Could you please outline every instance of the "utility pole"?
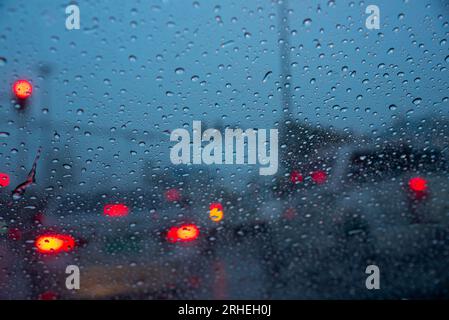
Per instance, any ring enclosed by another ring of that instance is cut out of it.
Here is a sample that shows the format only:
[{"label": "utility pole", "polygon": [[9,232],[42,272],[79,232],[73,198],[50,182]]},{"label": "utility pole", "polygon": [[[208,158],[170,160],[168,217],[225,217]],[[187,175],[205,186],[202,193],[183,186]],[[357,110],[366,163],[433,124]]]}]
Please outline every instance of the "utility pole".
[{"label": "utility pole", "polygon": [[288,0],[280,0],[278,3],[278,19],[280,54],[281,76],[281,82],[282,106],[284,114],[286,118],[290,118],[292,115],[292,107],[291,78],[291,73],[290,66],[291,68],[290,55],[290,32],[289,21],[288,14],[289,16]]},{"label": "utility pole", "polygon": [[291,49],[290,40],[289,11],[288,0],[279,0],[277,9],[278,17],[278,33],[280,73],[281,83],[281,100],[283,116],[280,120],[280,132],[281,138],[288,147],[281,151],[281,159],[282,167],[289,172],[297,164],[296,147],[298,144],[298,137],[295,135],[297,126],[295,125],[293,117],[293,108],[291,84],[292,75],[291,72],[290,49]]},{"label": "utility pole", "polygon": [[43,149],[43,160],[45,167],[42,177],[43,180],[48,180],[51,175],[51,165],[50,167],[51,159],[48,158],[51,156],[52,144],[51,145],[52,127],[53,123],[51,118],[52,114],[51,95],[51,76],[53,72],[53,68],[50,63],[44,62],[39,64],[38,69],[39,76],[43,77],[43,82],[41,100],[41,105],[49,111],[45,113],[41,113],[41,136],[40,143]]}]

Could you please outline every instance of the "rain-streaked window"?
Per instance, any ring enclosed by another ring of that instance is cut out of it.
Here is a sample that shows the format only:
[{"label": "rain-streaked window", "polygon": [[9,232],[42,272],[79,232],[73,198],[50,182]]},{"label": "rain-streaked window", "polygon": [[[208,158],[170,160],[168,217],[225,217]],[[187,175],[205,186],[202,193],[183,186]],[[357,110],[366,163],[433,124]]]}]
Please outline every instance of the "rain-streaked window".
[{"label": "rain-streaked window", "polygon": [[435,298],[449,296],[449,148],[449,3],[444,0],[403,1],[277,0],[217,1],[196,0],[116,1],[18,1],[0,1],[0,299],[286,299]]}]

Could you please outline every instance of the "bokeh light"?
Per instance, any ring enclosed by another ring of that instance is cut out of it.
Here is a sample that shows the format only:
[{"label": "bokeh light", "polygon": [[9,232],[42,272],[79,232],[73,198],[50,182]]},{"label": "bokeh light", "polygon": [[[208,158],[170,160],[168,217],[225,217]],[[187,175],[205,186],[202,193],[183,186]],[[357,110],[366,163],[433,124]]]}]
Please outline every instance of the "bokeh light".
[{"label": "bokeh light", "polygon": [[168,241],[173,243],[178,242],[187,242],[192,241],[198,238],[199,234],[199,230],[197,226],[193,224],[185,224],[178,227],[171,227],[167,233],[167,239]]},{"label": "bokeh light", "polygon": [[35,246],[40,253],[49,254],[56,254],[62,252],[68,252],[74,249],[75,245],[75,240],[72,236],[64,234],[46,234],[38,237],[35,242]]},{"label": "bokeh light", "polygon": [[172,188],[168,190],[167,190],[164,195],[167,201],[172,202],[178,201],[181,199],[181,195],[179,191],[177,189],[173,188]]},{"label": "bokeh light", "polygon": [[327,175],[325,171],[321,170],[318,170],[313,172],[312,171],[311,176],[312,180],[317,184],[322,184],[326,182],[327,180]]},{"label": "bokeh light", "polygon": [[128,215],[129,213],[129,209],[126,205],[122,204],[106,204],[103,209],[104,215],[111,217],[123,217]]},{"label": "bokeh light", "polygon": [[221,204],[219,203],[212,203],[209,208],[209,216],[212,221],[217,222],[221,221],[223,219],[224,215],[223,208]]},{"label": "bokeh light", "polygon": [[7,187],[10,183],[10,178],[8,174],[4,173],[0,173],[0,187]]},{"label": "bokeh light", "polygon": [[33,88],[31,84],[31,83],[26,80],[17,80],[13,85],[13,92],[17,98],[22,99],[26,99],[31,96]]},{"label": "bokeh light", "polygon": [[414,177],[409,180],[409,183],[408,183],[411,190],[417,192],[423,192],[427,190],[427,180],[423,178],[419,177]]},{"label": "bokeh light", "polygon": [[303,178],[302,174],[298,171],[297,170],[293,170],[290,175],[290,181],[293,183],[299,183],[303,182]]}]

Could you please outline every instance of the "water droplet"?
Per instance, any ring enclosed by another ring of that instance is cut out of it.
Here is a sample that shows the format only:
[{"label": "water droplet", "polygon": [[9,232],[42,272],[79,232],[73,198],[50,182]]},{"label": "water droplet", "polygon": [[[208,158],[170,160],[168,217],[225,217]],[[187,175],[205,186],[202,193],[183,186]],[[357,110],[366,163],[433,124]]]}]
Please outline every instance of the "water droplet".
[{"label": "water droplet", "polygon": [[397,110],[397,106],[395,104],[391,104],[389,107],[390,112],[391,111],[393,111]]},{"label": "water droplet", "polygon": [[175,73],[178,75],[182,75],[185,71],[183,68],[179,67],[175,69]]},{"label": "water droplet", "polygon": [[416,98],[413,100],[413,104],[418,105],[422,102],[422,98],[418,98],[420,97]]},{"label": "water droplet", "polygon": [[268,79],[269,77],[272,73],[272,71],[268,71],[264,76],[262,82],[265,83]]},{"label": "water droplet", "polygon": [[233,44],[235,42],[232,40],[228,40],[230,41],[227,41],[221,44],[221,47],[224,48]]},{"label": "water droplet", "polygon": [[310,27],[312,24],[312,20],[309,18],[308,18],[303,21],[303,25],[306,27]]}]

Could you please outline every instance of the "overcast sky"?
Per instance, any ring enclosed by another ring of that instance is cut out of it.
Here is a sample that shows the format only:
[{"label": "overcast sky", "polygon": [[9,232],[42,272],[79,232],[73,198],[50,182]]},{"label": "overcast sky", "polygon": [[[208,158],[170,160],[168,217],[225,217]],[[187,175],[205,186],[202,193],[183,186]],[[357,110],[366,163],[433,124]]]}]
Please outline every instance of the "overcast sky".
[{"label": "overcast sky", "polygon": [[[81,30],[68,31],[65,27],[65,9],[69,2],[52,0],[23,2],[3,0],[0,5],[0,90],[1,131],[10,132],[9,136],[0,137],[0,163],[10,167],[18,156],[9,154],[21,140],[33,151],[36,143],[46,141],[45,135],[37,134],[39,126],[57,136],[62,146],[70,144],[82,164],[90,159],[103,169],[108,165],[128,172],[137,168],[149,157],[167,164],[170,144],[167,130],[191,126],[193,120],[202,120],[212,126],[219,121],[224,125],[261,128],[273,128],[282,115],[277,5],[270,0],[226,1],[78,1],[81,13]],[[437,116],[448,114],[448,63],[448,18],[438,15],[448,10],[448,1],[387,1],[296,1],[289,3],[292,91],[294,117],[311,124],[367,133],[386,130],[394,118],[419,117],[427,113]],[[17,78],[30,79],[36,87],[26,120],[27,133],[19,133],[17,112],[11,105],[10,83]],[[365,26],[365,9],[370,3],[380,6],[381,30],[368,30]],[[40,63],[51,67],[50,76],[39,76]],[[54,125],[51,129],[43,121],[47,119]],[[28,159],[34,157],[34,151],[28,154]]]}]

